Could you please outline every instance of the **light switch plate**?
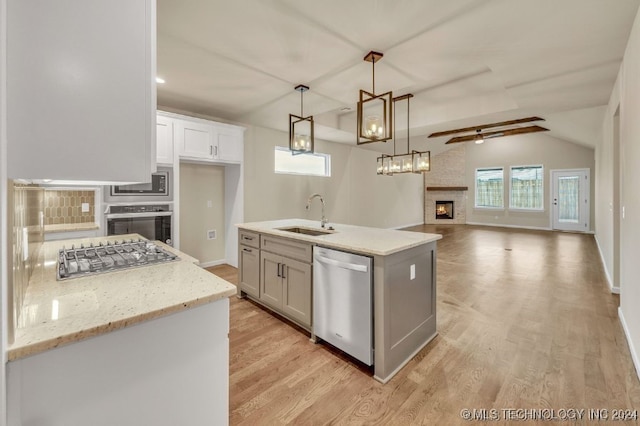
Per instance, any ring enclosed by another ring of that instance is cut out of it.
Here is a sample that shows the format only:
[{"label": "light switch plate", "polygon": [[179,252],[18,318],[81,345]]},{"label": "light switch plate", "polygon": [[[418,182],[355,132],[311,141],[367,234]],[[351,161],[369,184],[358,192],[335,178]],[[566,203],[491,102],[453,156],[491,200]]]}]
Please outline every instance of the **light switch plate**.
[{"label": "light switch plate", "polygon": [[89,212],[89,203],[81,203],[81,211],[82,213],[86,213]]},{"label": "light switch plate", "polygon": [[410,265],[410,280],[414,280],[416,276],[415,269],[415,264],[411,264],[413,265]]}]

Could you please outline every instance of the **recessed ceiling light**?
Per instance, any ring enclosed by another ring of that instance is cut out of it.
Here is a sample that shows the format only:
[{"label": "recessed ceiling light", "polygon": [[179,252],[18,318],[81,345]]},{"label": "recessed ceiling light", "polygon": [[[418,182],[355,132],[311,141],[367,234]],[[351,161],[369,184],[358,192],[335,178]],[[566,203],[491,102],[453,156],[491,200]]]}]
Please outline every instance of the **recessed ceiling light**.
[{"label": "recessed ceiling light", "polygon": [[156,83],[160,84],[164,84],[165,82],[166,81],[162,78],[158,77],[156,77]]}]

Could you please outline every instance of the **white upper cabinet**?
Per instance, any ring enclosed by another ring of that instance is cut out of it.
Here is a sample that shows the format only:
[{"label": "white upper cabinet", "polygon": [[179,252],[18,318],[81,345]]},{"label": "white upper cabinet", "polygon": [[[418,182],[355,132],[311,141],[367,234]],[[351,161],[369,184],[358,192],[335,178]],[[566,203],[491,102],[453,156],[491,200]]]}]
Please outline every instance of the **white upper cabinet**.
[{"label": "white upper cabinet", "polygon": [[216,130],[217,138],[217,149],[214,149],[214,154],[216,154],[216,159],[221,161],[230,162],[241,163],[243,159],[243,131],[241,128],[222,125],[218,125]]},{"label": "white upper cabinet", "polygon": [[156,56],[156,25],[155,0],[118,0],[102,1],[68,0],[63,3],[47,0],[7,0],[7,108],[8,172],[10,178],[132,182],[146,181],[156,166],[156,97],[155,78]]},{"label": "white upper cabinet", "polygon": [[173,165],[174,159],[174,122],[169,118],[159,115],[157,116],[156,137],[157,144],[156,149],[157,164],[168,165]]},{"label": "white upper cabinet", "polygon": [[214,159],[214,128],[209,124],[199,123],[182,120],[175,120],[176,130],[176,141],[178,144],[180,156],[201,159]]},{"label": "white upper cabinet", "polygon": [[175,137],[174,141],[177,146],[179,158],[198,160],[219,163],[240,164],[243,160],[243,140],[244,128],[235,125],[227,124],[170,113],[164,112],[158,117],[169,117],[173,122]]}]

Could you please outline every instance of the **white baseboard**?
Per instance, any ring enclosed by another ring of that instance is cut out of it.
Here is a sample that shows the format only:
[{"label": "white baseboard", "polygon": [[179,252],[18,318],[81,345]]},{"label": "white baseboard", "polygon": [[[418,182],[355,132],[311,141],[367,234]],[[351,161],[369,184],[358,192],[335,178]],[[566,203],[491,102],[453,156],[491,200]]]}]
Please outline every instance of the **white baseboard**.
[{"label": "white baseboard", "polygon": [[605,274],[606,279],[611,293],[616,294],[620,294],[620,288],[613,285],[613,281],[607,267],[601,247],[598,238],[596,234],[594,236],[600,257],[601,261]]},{"label": "white baseboard", "polygon": [[221,259],[217,260],[206,262],[199,263],[199,266],[203,268],[206,268],[219,265],[226,264],[226,259]]},{"label": "white baseboard", "polygon": [[388,229],[393,229],[395,230],[410,227],[422,225],[425,223],[423,222],[417,222],[419,223],[408,224],[395,227],[390,228]]},{"label": "white baseboard", "polygon": [[534,227],[530,226],[510,225],[504,224],[488,223],[470,222],[466,222],[467,225],[487,226],[496,227],[514,228],[519,229],[539,230],[548,231],[552,231],[552,229],[548,227]]},{"label": "white baseboard", "polygon": [[626,321],[623,314],[622,308],[618,306],[618,312],[619,318],[623,328],[627,341],[635,368],[639,381],[640,379],[640,361],[629,332]]}]

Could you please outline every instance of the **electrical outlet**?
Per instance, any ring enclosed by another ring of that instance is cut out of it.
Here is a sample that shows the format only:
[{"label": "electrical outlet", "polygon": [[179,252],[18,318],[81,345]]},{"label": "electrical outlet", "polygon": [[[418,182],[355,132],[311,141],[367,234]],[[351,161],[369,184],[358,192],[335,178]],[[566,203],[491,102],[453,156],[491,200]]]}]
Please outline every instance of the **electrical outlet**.
[{"label": "electrical outlet", "polygon": [[213,240],[217,238],[217,234],[216,230],[208,230],[207,233],[207,237],[209,240]]},{"label": "electrical outlet", "polygon": [[82,213],[86,213],[89,212],[89,203],[81,203],[81,211]]},{"label": "electrical outlet", "polygon": [[416,278],[415,265],[416,264],[411,264],[410,267],[410,280],[414,280]]}]

